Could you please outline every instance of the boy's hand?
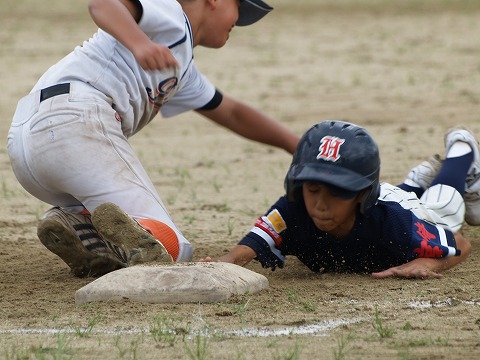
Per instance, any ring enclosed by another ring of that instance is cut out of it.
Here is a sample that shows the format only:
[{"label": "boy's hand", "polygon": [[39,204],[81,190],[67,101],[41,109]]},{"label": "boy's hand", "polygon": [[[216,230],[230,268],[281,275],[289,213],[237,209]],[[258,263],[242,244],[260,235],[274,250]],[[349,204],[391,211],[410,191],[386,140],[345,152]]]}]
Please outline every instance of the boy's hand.
[{"label": "boy's hand", "polygon": [[199,259],[198,262],[219,262],[219,260],[212,259],[212,258],[208,256],[202,259]]},{"label": "boy's hand", "polygon": [[209,256],[206,257],[198,260],[200,262],[219,262],[234,263],[235,265],[235,258],[231,257],[230,254],[225,254],[227,255],[224,255],[214,259]]},{"label": "boy's hand", "polygon": [[254,259],[256,255],[254,251],[250,248],[246,246],[242,245],[236,245],[230,252],[215,259],[208,256],[199,260],[199,262],[221,262],[232,263],[240,266],[244,266],[253,259]]},{"label": "boy's hand", "polygon": [[178,68],[179,66],[177,61],[168,47],[152,42],[147,46],[137,46],[134,50],[134,56],[137,61],[144,70],[162,70],[168,68]]},{"label": "boy's hand", "polygon": [[89,0],[89,11],[92,18],[96,25],[111,35],[131,51],[137,61],[144,70],[161,70],[169,68],[178,68],[178,64],[176,60],[168,47],[156,43],[149,38],[138,25],[142,14],[142,8],[139,2],[129,1],[123,0],[119,1],[113,0]]},{"label": "boy's hand", "polygon": [[379,272],[370,274],[375,278],[399,277],[408,278],[418,278],[422,279],[431,278],[441,278],[444,276],[442,274],[435,271],[438,266],[435,265],[442,259],[424,258],[417,258],[407,263]]}]

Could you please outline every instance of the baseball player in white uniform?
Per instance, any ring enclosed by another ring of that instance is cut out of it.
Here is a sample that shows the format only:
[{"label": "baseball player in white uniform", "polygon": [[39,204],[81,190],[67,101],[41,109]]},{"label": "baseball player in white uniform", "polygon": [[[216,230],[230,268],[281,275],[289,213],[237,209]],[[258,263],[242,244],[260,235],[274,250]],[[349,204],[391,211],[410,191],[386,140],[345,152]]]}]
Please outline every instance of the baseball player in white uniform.
[{"label": "baseball player in white uniform", "polygon": [[248,139],[279,147],[293,154],[299,137],[278,123],[250,107],[221,93],[196,68],[193,58],[194,46],[220,48],[225,44],[233,27],[251,25],[273,9],[260,0],[90,0],[89,13],[100,29],[88,40],[46,71],[28,95],[19,101],[8,136],[8,151],[14,173],[24,188],[35,197],[54,206],[43,216],[38,227],[38,235],[42,243],[66,262],[75,276],[98,276],[118,268],[145,261],[189,261],[192,257],[193,249],[172,220],[145,170],[127,140],[147,125],[160,112],[165,118],[193,110]]}]

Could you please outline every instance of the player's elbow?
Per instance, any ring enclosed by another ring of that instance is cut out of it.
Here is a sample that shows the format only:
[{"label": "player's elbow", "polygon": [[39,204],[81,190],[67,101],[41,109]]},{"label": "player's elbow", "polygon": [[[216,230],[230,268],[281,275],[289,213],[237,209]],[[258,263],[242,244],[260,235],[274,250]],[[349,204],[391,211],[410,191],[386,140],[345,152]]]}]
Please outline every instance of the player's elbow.
[{"label": "player's elbow", "polygon": [[460,256],[461,256],[463,262],[470,254],[471,252],[471,243],[460,234],[458,232],[456,235],[455,233],[455,238],[457,245],[457,250],[458,248],[461,252]]},{"label": "player's elbow", "polygon": [[466,258],[470,255],[471,251],[471,243],[469,241],[465,240],[465,243],[461,250],[465,257]]}]

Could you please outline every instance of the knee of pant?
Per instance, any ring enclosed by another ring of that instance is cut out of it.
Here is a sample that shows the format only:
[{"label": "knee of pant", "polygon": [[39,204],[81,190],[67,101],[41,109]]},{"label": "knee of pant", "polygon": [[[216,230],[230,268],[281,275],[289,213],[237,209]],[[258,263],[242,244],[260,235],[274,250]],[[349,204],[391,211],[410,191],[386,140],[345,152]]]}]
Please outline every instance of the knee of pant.
[{"label": "knee of pant", "polygon": [[454,188],[448,185],[438,184],[426,190],[420,199],[427,207],[441,218],[437,221],[440,225],[442,223],[448,226],[454,232],[459,231],[464,221],[465,215],[465,203],[461,194]]},{"label": "knee of pant", "polygon": [[136,219],[139,224],[146,230],[154,236],[159,242],[163,244],[167,251],[172,257],[176,261],[178,257],[179,253],[179,243],[177,235],[174,230],[164,223],[156,220],[150,219]]}]

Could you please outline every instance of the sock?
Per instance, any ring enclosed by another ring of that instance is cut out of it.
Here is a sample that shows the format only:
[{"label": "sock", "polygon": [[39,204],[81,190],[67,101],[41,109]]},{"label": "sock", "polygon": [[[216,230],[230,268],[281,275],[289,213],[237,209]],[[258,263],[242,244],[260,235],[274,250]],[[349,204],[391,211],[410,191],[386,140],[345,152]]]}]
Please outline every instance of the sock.
[{"label": "sock", "polygon": [[468,172],[473,161],[474,155],[472,150],[469,145],[463,142],[456,142],[452,146],[447,155],[447,157],[444,161],[440,170],[436,177],[432,180],[431,186],[438,184],[445,184],[453,187],[463,196],[465,189],[465,183]]}]

